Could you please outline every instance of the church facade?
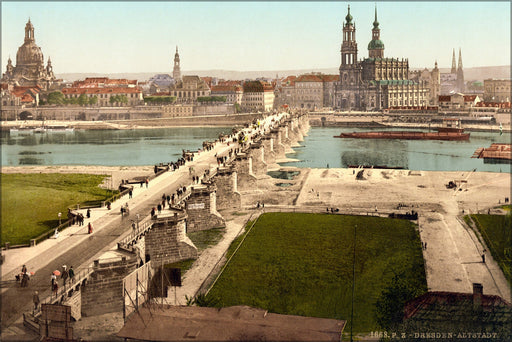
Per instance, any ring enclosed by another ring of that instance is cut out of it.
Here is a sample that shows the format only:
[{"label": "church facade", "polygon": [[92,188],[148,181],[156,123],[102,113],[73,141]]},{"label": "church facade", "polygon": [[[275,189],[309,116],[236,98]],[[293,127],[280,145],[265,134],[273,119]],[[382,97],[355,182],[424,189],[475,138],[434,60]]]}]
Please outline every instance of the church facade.
[{"label": "church facade", "polygon": [[6,71],[2,77],[1,82],[10,84],[16,86],[38,86],[44,90],[48,90],[59,84],[54,75],[50,57],[45,67],[43,54],[40,47],[35,44],[34,28],[29,18],[25,28],[25,33],[24,44],[18,48],[16,59],[16,64],[14,67],[9,57]]},{"label": "church facade", "polygon": [[339,82],[336,90],[335,107],[344,111],[351,110],[374,111],[399,107],[424,107],[428,105],[429,91],[424,81],[419,82],[409,79],[409,64],[407,59],[384,58],[384,44],[380,39],[380,30],[377,18],[377,12],[375,8],[375,19],[373,23],[372,38],[368,45],[368,57],[358,61],[358,51],[355,24],[351,15],[349,5],[343,28],[343,41],[341,47],[341,64],[339,70]]}]

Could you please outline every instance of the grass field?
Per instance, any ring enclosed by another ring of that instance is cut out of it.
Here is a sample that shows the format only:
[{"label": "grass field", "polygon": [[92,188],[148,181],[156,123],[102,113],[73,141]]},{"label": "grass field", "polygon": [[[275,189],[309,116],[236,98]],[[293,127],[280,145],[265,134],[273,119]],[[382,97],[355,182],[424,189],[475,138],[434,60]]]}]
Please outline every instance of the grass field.
[{"label": "grass field", "polygon": [[471,216],[484,239],[486,244],[490,250],[494,258],[498,263],[509,283],[512,284],[512,232],[511,228],[512,224],[512,217],[510,213],[506,215],[486,215],[482,214],[472,215]]},{"label": "grass field", "polygon": [[67,220],[67,208],[80,203],[86,203],[90,201],[105,199],[110,192],[98,186],[106,176],[100,175],[70,174],[1,174],[1,244],[8,242],[12,245],[27,243],[33,238],[57,226],[59,222],[58,213],[62,212],[62,221]]},{"label": "grass field", "polygon": [[[229,263],[217,282],[208,294],[208,298],[216,301],[218,306],[245,305],[262,308],[277,313],[340,319],[350,321],[351,306],[354,233],[354,226],[357,225],[355,272],[356,276],[355,289],[354,332],[367,332],[378,329],[374,314],[376,302],[384,288],[388,286],[395,273],[405,272],[408,283],[418,289],[418,294],[427,291],[420,239],[414,225],[410,221],[372,217],[313,214],[269,213],[261,216]],[[232,254],[240,238],[233,243],[228,254]],[[345,331],[351,326],[349,321]]]}]

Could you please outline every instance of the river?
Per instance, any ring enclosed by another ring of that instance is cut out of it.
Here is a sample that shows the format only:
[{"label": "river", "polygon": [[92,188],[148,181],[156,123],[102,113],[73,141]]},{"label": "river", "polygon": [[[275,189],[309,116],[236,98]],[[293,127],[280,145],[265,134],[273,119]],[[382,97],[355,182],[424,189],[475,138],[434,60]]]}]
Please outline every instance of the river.
[{"label": "river", "polygon": [[[195,150],[201,147],[203,141],[216,139],[220,133],[231,133],[231,127],[181,127],[177,128],[142,129],[132,130],[78,130],[67,133],[34,133],[26,135],[12,134],[3,131],[1,137],[2,166],[35,165],[85,165],[126,166],[149,165],[177,160],[181,155],[183,149]],[[322,168],[328,167],[335,168],[346,167],[350,165],[384,165],[414,170],[440,171],[472,170],[498,172],[511,172],[511,164],[489,164],[480,159],[470,158],[478,147],[489,147],[491,143],[510,143],[511,137],[510,133],[503,133],[472,132],[469,141],[399,140],[345,139],[332,137],[342,132],[362,131],[362,129],[327,127],[312,127],[299,147],[293,149],[297,152],[287,156],[299,160],[298,162],[284,163],[283,166]]]}]

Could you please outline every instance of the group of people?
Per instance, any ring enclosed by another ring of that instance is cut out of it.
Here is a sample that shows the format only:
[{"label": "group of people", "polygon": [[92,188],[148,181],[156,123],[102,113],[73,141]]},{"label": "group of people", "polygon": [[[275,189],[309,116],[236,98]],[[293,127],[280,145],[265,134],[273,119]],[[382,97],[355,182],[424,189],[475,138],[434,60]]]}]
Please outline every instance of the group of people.
[{"label": "group of people", "polygon": [[26,265],[23,265],[20,274],[16,275],[16,280],[19,281],[20,281],[20,287],[27,287],[28,285],[28,281],[30,280],[30,276],[27,270]]},{"label": "group of people", "polygon": [[[75,276],[75,272],[74,271],[73,266],[70,266],[69,270],[68,270],[66,265],[62,265],[62,272],[60,272],[61,279],[63,280],[63,285],[65,288],[67,280],[69,279],[71,284],[72,284]],[[55,270],[51,275],[51,289],[53,293],[56,297],[58,294],[58,288],[59,288],[57,276]]]}]

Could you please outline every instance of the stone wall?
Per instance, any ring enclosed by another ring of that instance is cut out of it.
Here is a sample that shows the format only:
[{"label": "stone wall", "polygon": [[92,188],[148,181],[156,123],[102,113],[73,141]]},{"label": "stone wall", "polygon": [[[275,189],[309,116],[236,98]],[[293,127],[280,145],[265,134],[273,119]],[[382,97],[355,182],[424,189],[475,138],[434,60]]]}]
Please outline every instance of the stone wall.
[{"label": "stone wall", "polygon": [[262,143],[255,143],[254,145],[253,143],[248,151],[249,158],[252,160],[252,173],[255,175],[264,175],[267,173],[268,169],[267,163],[265,161],[265,149]]},{"label": "stone wall", "polygon": [[220,169],[215,177],[215,183],[217,188],[216,205],[218,210],[226,209],[241,208],[241,196],[238,191],[237,180],[237,172],[233,170],[229,169]]},{"label": "stone wall", "polygon": [[193,186],[190,197],[186,201],[186,206],[185,208],[188,216],[187,223],[187,232],[191,232],[203,230],[207,230],[212,228],[225,227],[225,222],[221,215],[216,211],[216,192],[214,188],[209,188],[205,186]]},{"label": "stone wall", "polygon": [[242,191],[249,190],[257,188],[257,180],[252,171],[252,159],[248,158],[247,154],[243,153],[239,153],[236,157],[233,166],[237,176],[237,189]]},{"label": "stone wall", "polygon": [[264,159],[267,164],[271,164],[275,163],[276,157],[276,155],[273,149],[273,144],[274,140],[271,136],[267,136],[262,138],[261,142],[264,150]]},{"label": "stone wall", "polygon": [[176,215],[176,217],[171,216],[167,217],[158,217],[150,230],[146,233],[145,240],[145,252],[149,257],[152,262],[153,267],[157,267],[162,264],[172,263],[193,258],[197,258],[197,248],[186,235],[186,215]]},{"label": "stone wall", "polygon": [[278,129],[272,131],[271,135],[273,139],[273,149],[275,153],[275,158],[279,159],[280,158],[285,158],[285,151],[286,151],[285,147],[282,143],[281,131]]},{"label": "stone wall", "polygon": [[113,261],[102,262],[99,260],[95,260],[94,265],[94,272],[87,281],[86,285],[81,287],[82,297],[82,315],[87,316],[99,315],[112,312],[123,311],[123,278],[132,271],[136,269],[137,264],[137,260],[133,258],[128,259],[124,257]]}]

